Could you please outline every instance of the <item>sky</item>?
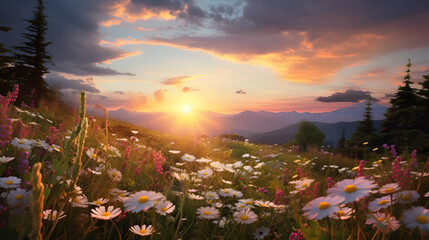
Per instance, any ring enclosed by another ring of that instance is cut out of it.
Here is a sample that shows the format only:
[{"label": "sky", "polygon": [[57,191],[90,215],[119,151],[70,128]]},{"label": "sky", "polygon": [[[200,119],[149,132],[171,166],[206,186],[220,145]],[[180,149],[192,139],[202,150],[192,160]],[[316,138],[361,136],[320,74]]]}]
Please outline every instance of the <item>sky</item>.
[{"label": "sky", "polygon": [[[281,112],[285,111],[314,112],[330,111],[364,101],[369,93],[380,104],[388,105],[389,99],[402,83],[408,58],[412,61],[412,81],[419,82],[429,71],[429,0],[392,0],[388,1],[358,0],[351,1],[333,0],[150,0],[45,0],[48,27],[46,39],[52,43],[48,49],[53,57],[54,66],[48,66],[50,73],[46,75],[46,81],[61,91],[67,101],[72,101],[79,91],[86,91],[89,105],[99,104],[111,110],[122,108],[132,111],[157,112],[180,111],[194,109],[230,114],[247,110]],[[0,25],[13,28],[10,33],[0,32],[0,41],[10,48],[21,45],[28,23],[21,19],[31,19],[36,0],[0,1]]]}]

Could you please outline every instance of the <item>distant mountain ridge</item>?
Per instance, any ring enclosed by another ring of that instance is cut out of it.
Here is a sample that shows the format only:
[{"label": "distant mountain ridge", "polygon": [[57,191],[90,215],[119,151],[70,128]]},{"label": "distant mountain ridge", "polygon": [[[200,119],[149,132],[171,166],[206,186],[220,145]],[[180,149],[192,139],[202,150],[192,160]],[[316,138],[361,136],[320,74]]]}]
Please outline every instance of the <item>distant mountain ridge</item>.
[{"label": "distant mountain ridge", "polygon": [[[109,112],[109,117],[128,122],[140,126],[166,133],[178,135],[191,135],[198,136],[204,134],[210,136],[219,135],[225,133],[234,133],[248,137],[281,129],[298,123],[304,120],[314,122],[325,123],[348,122],[354,122],[362,120],[366,105],[365,101],[354,105],[329,112],[317,113],[312,113],[306,112],[300,113],[295,111],[278,113],[263,111],[245,111],[235,114],[222,114],[206,111],[196,111],[193,115],[196,119],[185,119],[184,114],[180,113],[152,112],[143,112],[129,111],[123,108]],[[384,119],[384,114],[388,108],[374,102],[372,105],[373,120],[379,120]],[[90,108],[87,113],[102,116],[103,114],[100,109]]]},{"label": "distant mountain ridge", "polygon": [[[311,122],[314,124],[326,135],[324,142],[329,145],[334,146],[338,140],[341,136],[343,128],[345,131],[345,136],[348,140],[356,130],[359,124],[359,120],[354,122],[341,122],[333,123]],[[298,128],[299,124],[300,123],[296,123],[287,127],[273,131],[257,134],[250,136],[249,139],[252,142],[256,143],[277,144],[283,144],[293,140]],[[383,120],[374,120],[373,122],[376,129],[380,129]]]}]

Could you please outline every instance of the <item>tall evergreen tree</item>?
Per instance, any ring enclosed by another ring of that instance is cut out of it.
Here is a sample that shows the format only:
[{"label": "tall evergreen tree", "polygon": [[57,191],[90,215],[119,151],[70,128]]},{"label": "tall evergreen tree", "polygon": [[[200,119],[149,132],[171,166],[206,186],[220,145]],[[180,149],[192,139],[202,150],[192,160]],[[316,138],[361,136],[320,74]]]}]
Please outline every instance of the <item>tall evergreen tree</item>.
[{"label": "tall evergreen tree", "polygon": [[16,60],[15,71],[18,82],[20,85],[21,97],[29,97],[30,93],[33,95],[29,98],[35,101],[36,105],[42,97],[49,97],[52,93],[43,77],[48,71],[47,64],[53,64],[51,55],[48,53],[47,48],[52,42],[45,42],[45,36],[47,28],[47,22],[44,13],[45,8],[42,0],[38,0],[38,4],[33,12],[33,19],[26,20],[30,25],[26,28],[29,32],[21,34],[27,41],[23,42],[23,46],[18,46],[14,48],[19,51],[15,56]]},{"label": "tall evergreen tree", "polygon": [[[14,62],[14,58],[10,55],[11,51],[5,47],[4,43],[0,43],[0,94],[2,95],[6,95],[8,91],[12,89],[12,82],[13,78],[12,71],[12,66]],[[0,32],[8,32],[12,29],[11,28],[0,26]]]},{"label": "tall evergreen tree", "polygon": [[421,111],[419,107],[422,98],[416,94],[417,90],[411,86],[412,83],[410,75],[411,62],[409,58],[407,66],[406,75],[403,80],[404,86],[400,86],[398,90],[390,102],[392,106],[387,111],[385,115],[385,119],[382,124],[383,128],[382,132],[386,142],[399,146],[408,144],[407,140],[419,133],[417,133],[416,121]]},{"label": "tall evergreen tree", "polygon": [[359,154],[359,156],[361,156],[363,143],[368,142],[368,143],[372,143],[375,138],[376,134],[375,135],[376,130],[374,126],[372,118],[371,97],[372,96],[368,95],[367,105],[363,116],[364,120],[359,122],[356,132],[354,132],[352,136],[348,142],[348,146],[351,147],[357,147],[357,151]]},{"label": "tall evergreen tree", "polygon": [[418,94],[421,98],[421,105],[420,103],[421,108],[421,112],[419,117],[417,121],[417,126],[421,129],[427,134],[429,134],[429,74],[423,76],[424,80],[423,82],[419,83],[422,87],[418,92]]}]

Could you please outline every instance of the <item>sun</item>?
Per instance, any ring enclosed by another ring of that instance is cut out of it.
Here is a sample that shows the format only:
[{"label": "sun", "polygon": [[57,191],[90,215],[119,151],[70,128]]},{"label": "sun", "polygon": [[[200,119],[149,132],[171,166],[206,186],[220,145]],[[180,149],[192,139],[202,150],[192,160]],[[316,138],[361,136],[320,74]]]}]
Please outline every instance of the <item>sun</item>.
[{"label": "sun", "polygon": [[193,110],[191,106],[187,105],[185,107],[184,105],[182,112],[187,113],[191,112]]}]

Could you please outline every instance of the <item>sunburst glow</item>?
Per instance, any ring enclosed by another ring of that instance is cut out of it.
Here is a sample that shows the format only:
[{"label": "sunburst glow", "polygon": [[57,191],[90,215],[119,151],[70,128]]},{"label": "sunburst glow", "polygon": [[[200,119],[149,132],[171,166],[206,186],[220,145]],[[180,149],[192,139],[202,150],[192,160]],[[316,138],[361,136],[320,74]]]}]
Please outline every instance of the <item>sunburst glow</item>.
[{"label": "sunburst glow", "polygon": [[187,105],[188,106],[184,106],[182,112],[187,113],[191,112],[193,110],[191,106]]}]

